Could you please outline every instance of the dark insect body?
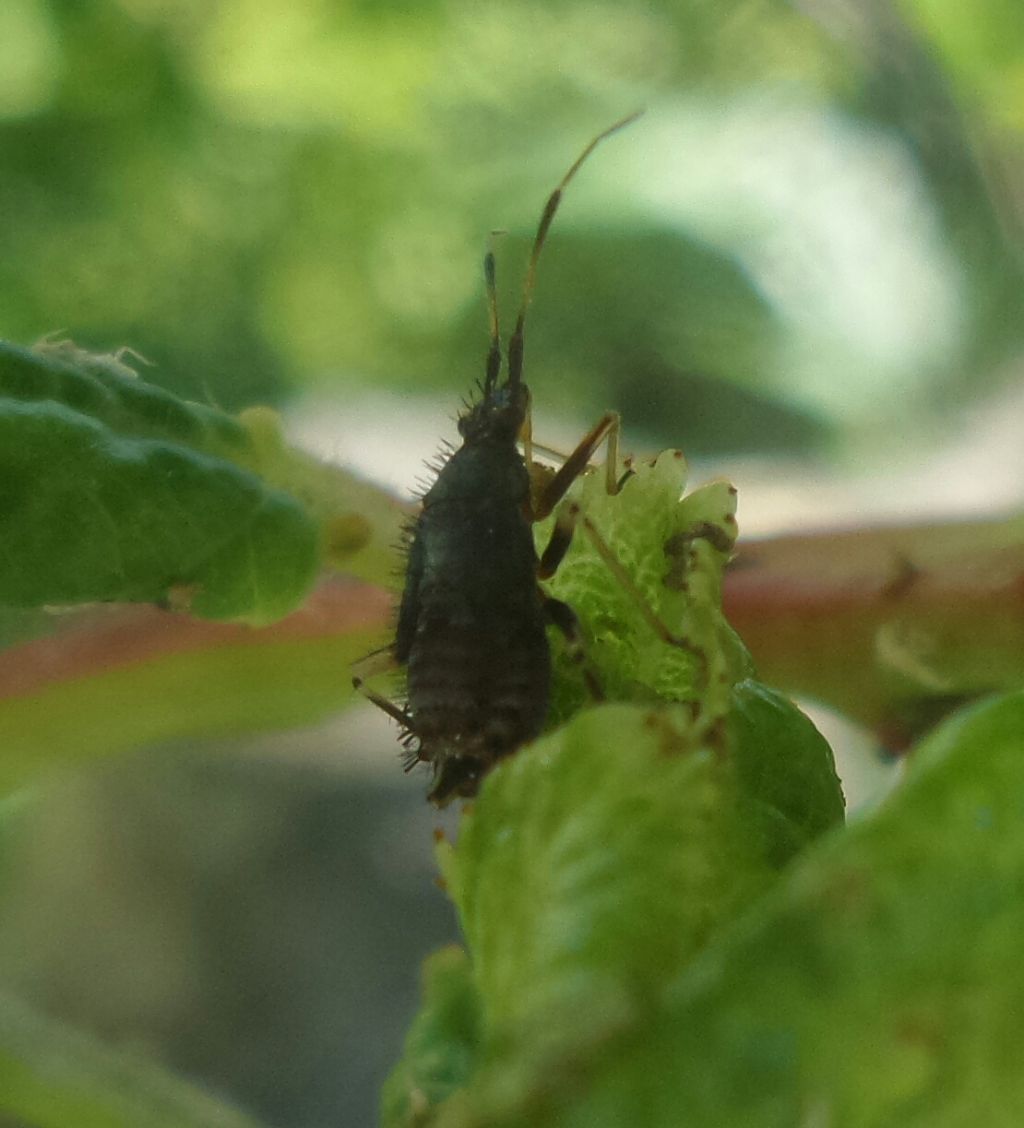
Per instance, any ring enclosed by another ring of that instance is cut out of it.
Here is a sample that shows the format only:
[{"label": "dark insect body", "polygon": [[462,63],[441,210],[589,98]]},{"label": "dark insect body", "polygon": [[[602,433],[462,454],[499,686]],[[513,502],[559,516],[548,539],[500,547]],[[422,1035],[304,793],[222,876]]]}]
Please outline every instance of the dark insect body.
[{"label": "dark insect body", "polygon": [[[507,348],[505,381],[499,382],[502,366],[493,252],[484,258],[491,337],[480,399],[457,420],[462,443],[441,468],[410,531],[405,582],[394,645],[357,664],[354,684],[403,725],[410,763],[428,762],[435,772],[429,798],[441,806],[456,796],[474,796],[484,775],[499,760],[539,734],[548,712],[552,662],[545,628],[557,625],[581,657],[578,626],[571,608],[545,593],[537,581],[552,575],[569,546],[579,513],[571,504],[559,510],[551,542],[538,559],[531,525],[553,511],[603,441],[608,441],[608,488],[614,493],[618,415],[609,411],[589,432],[556,473],[536,465],[532,457],[529,389],[523,380],[524,328],[539,256],[565,187],[599,142],[634,119],[635,113],[594,138],[562,179],[545,206],[532,249],[520,311]],[[407,706],[403,709],[363,686],[363,677],[395,665],[407,668]]]},{"label": "dark insect body", "polygon": [[413,533],[394,649],[396,661],[407,668],[410,728],[419,742],[418,758],[431,761],[436,772],[431,799],[473,794],[480,778],[494,761],[538,734],[546,717],[551,673],[545,600],[537,584],[537,560],[529,518],[530,476],[515,444],[525,409],[526,389],[511,392],[504,387],[485,397],[459,424],[464,439],[423,499],[423,508]]}]

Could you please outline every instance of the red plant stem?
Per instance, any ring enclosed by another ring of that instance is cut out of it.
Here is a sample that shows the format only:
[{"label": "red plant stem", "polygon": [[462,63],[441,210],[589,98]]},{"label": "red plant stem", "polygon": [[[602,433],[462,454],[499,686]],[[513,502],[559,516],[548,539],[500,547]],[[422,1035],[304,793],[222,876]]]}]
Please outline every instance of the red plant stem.
[{"label": "red plant stem", "polygon": [[726,576],[724,600],[726,614],[752,652],[762,679],[792,694],[819,701],[873,728],[888,748],[900,749],[953,704],[988,692],[1013,688],[1024,683],[1024,518],[1014,516],[1003,520],[883,527],[794,535],[741,543]]}]

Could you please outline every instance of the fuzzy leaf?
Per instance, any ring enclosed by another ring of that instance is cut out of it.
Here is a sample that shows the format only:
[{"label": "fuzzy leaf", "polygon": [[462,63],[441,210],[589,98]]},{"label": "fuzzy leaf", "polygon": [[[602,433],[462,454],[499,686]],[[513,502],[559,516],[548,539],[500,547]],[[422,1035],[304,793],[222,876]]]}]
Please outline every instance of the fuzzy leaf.
[{"label": "fuzzy leaf", "polygon": [[[842,819],[842,801],[830,751],[800,712],[751,682],[738,686],[733,756],[694,741],[695,727],[689,709],[608,705],[593,709],[496,767],[463,821],[457,846],[441,846],[442,870],[462,923],[483,1021],[476,1047],[477,1066],[488,1079],[500,1076],[503,1099],[528,1098],[537,1075],[568,1056],[581,1062],[658,1012],[663,992],[735,916],[771,886],[779,865],[808,839]],[[473,1063],[472,1055],[462,1052],[463,1075],[450,1074],[447,1095],[429,1066],[447,1053],[441,1020],[460,990],[434,970],[430,974],[427,1008],[388,1089],[390,1125],[414,1124],[425,1113],[421,1097],[451,1096],[438,1123],[460,1123],[455,1112],[475,1091],[459,1092]],[[797,797],[752,766],[763,750],[751,732],[764,712],[771,712],[776,763],[788,763]]]},{"label": "fuzzy leaf", "polygon": [[163,440],[224,455],[243,452],[248,444],[246,430],[236,419],[214,408],[181,400],[166,390],[141,380],[126,360],[137,359],[128,349],[122,354],[93,354],[66,340],[44,339],[31,350],[0,340],[0,397],[23,403],[59,403],[98,422],[116,434]]},{"label": "fuzzy leaf", "polygon": [[257,407],[236,418],[210,407],[185,401],[140,379],[126,361],[131,353],[92,355],[65,341],[44,341],[32,351],[0,341],[0,606],[10,610],[98,601],[156,601],[186,607],[198,616],[263,624],[301,605],[321,567],[337,567],[380,583],[391,571],[390,545],[401,522],[401,508],[376,490],[286,445],[276,413]]},{"label": "fuzzy leaf", "polygon": [[266,623],[296,605],[311,586],[318,562],[316,527],[300,505],[230,463],[162,440],[121,438],[96,421],[51,401],[24,403],[0,400],[0,602],[16,607],[99,601],[185,601],[197,615]]},{"label": "fuzzy leaf", "polygon": [[[745,649],[721,613],[721,577],[736,536],[736,490],[724,481],[712,482],[682,497],[688,468],[680,452],[669,450],[648,463],[637,463],[619,494],[608,495],[602,474],[586,474],[576,494],[583,514],[629,576],[628,587],[603,558],[584,528],[579,528],[567,556],[548,585],[552,594],[570,604],[584,625],[587,658],[597,674],[604,696],[611,701],[700,701],[705,724],[711,726],[728,712],[730,685],[754,672]],[[589,700],[577,665],[557,651],[552,725],[570,717]],[[639,599],[672,633],[687,640],[687,648],[661,641],[637,603]],[[535,536],[541,550],[550,535],[550,523],[540,525]]]},{"label": "fuzzy leaf", "polygon": [[42,1128],[242,1128],[258,1128],[257,1122],[229,1105],[171,1075],[144,1059],[109,1049],[83,1035],[38,1014],[11,997],[0,997],[0,1110],[14,1121]]},{"label": "fuzzy leaf", "polygon": [[731,746],[735,761],[742,804],[751,825],[757,828],[765,855],[781,865],[819,835],[844,822],[844,800],[830,747],[809,719],[787,697],[749,678],[734,687],[729,717],[733,741]]},{"label": "fuzzy leaf", "polygon": [[479,1059],[481,1036],[480,1000],[465,951],[450,945],[428,957],[423,968],[424,1005],[407,1037],[405,1059],[389,1078],[382,1094],[382,1120],[384,1124],[414,1123],[468,1080]]},{"label": "fuzzy leaf", "polygon": [[[551,890],[569,858],[608,888],[643,887],[669,866],[659,851],[646,854],[640,870],[618,844],[636,834],[639,808],[569,854],[553,825],[556,812],[549,798],[536,814],[503,780],[504,767],[494,774],[449,870],[503,873],[506,892],[490,884],[490,932],[467,920],[467,934],[488,1032],[486,1056],[465,1087],[420,1120],[391,1120],[450,1128],[611,1128],[626,1124],[755,1128],[804,1123],[942,1128],[978,1123],[1016,1124],[1024,1117],[1024,1080],[1017,1051],[1024,1040],[1024,980],[1019,971],[1024,904],[1024,693],[976,706],[943,726],[920,748],[910,779],[885,807],[809,852],[772,891],[713,933],[700,954],[661,980],[648,964],[666,917],[640,915],[638,902],[613,901],[605,911],[623,936],[614,966],[621,991],[580,989],[577,1008],[556,1008],[531,1026],[522,1008],[550,989],[550,964],[538,957],[549,929],[577,922]],[[524,804],[489,835],[490,862],[475,856],[480,822],[500,793]],[[635,984],[634,949],[641,976],[659,987],[624,1004],[623,986]],[[659,890],[664,901],[691,901],[694,887],[677,879]],[[631,755],[604,709],[589,724]],[[556,761],[565,753],[546,740],[519,760]],[[592,786],[601,789],[607,764],[595,730]],[[516,873],[500,860],[519,850],[527,863]],[[499,949],[508,969],[497,979],[489,965]],[[520,934],[517,922],[526,911],[533,916],[531,933]],[[574,954],[564,970],[595,967]],[[677,830],[682,841],[698,832],[692,821]],[[590,951],[596,934],[582,930],[583,952]],[[454,882],[457,898],[472,890]]]}]

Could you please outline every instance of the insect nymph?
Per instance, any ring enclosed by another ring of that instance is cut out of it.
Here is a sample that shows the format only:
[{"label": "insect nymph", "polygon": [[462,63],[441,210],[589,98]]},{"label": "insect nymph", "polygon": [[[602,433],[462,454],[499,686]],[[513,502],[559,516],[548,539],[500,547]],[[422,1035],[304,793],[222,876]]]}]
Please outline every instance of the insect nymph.
[{"label": "insect nymph", "polygon": [[[422,499],[422,509],[411,528],[405,581],[394,644],[357,665],[353,683],[404,727],[410,762],[431,763],[435,774],[429,798],[437,804],[474,795],[484,774],[497,762],[540,733],[548,708],[552,670],[546,627],[556,625],[578,649],[578,626],[572,609],[544,592],[537,581],[551,575],[569,547],[577,514],[560,509],[550,543],[538,558],[531,526],[554,510],[602,442],[608,441],[608,485],[614,491],[619,419],[613,411],[603,416],[555,473],[533,464],[529,390],[523,379],[525,321],[541,250],[566,186],[599,142],[634,119],[633,114],[592,139],[546,202],[531,252],[520,310],[503,359],[498,319],[493,251],[484,259],[491,337],[480,397],[457,420],[462,445],[449,458]],[[407,704],[404,709],[363,686],[363,676],[397,664],[407,672]]]}]

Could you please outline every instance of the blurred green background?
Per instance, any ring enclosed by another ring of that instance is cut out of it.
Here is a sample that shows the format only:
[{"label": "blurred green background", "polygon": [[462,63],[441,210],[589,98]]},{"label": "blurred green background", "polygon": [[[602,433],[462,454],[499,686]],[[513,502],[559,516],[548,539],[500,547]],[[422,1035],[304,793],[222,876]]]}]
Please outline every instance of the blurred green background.
[{"label": "blurred green background", "polygon": [[1008,382],[1021,343],[1021,128],[1024,121],[1024,10],[1007,0],[963,7],[950,0],[855,3],[353,3],[265,0],[6,0],[0,9],[0,332],[24,343],[56,329],[101,352],[129,343],[157,365],[146,375],[195,398],[235,408],[259,401],[285,404],[310,391],[349,403],[374,388],[455,402],[481,370],[486,333],[479,265],[489,230],[509,229],[498,263],[508,321],[543,198],[589,137],[636,106],[647,116],[605,146],[572,187],[544,262],[530,329],[529,373],[541,411],[586,416],[614,404],[651,444],[682,444],[689,452],[818,450],[868,435],[875,447],[939,425],[947,414]]},{"label": "blurred green background", "polygon": [[[590,136],[638,106],[646,116],[600,148],[570,189],[545,253],[529,326],[528,365],[540,436],[560,440],[610,406],[624,413],[628,449],[676,446],[734,469],[744,499],[789,490],[782,469],[744,482],[745,467],[767,456],[817,482],[826,470],[881,482],[878,509],[994,506],[1018,496],[1024,481],[1021,283],[1024,270],[1024,7],[1014,0],[814,0],[708,3],[703,0],[382,3],[312,0],[6,0],[0,3],[0,336],[24,344],[56,330],[99,352],[130,345],[153,363],[145,378],[230,410],[265,401],[289,411],[297,435],[398,485],[433,444],[482,368],[487,332],[480,266],[489,230],[508,229],[498,248],[502,310],[511,321],[533,230],[545,197]],[[275,1125],[370,1124],[377,1088],[414,1004],[418,956],[455,931],[442,897],[430,888],[429,814],[386,743],[378,774],[350,775],[347,751],[372,739],[353,725],[308,737],[315,747],[165,749],[53,787],[29,810],[0,940],[10,983],[57,1014],[148,1050],[227,1093]]]}]

